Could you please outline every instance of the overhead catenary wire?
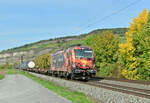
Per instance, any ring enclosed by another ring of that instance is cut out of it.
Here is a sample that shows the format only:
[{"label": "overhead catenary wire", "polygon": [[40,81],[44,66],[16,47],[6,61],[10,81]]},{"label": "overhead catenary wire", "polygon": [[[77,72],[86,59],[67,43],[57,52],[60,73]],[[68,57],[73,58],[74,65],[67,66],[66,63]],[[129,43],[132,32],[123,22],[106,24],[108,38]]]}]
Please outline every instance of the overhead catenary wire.
[{"label": "overhead catenary wire", "polygon": [[84,30],[85,30],[92,26],[105,20],[113,16],[118,14],[123,11],[136,4],[140,2],[141,1],[143,0],[134,0],[136,1],[132,2],[124,7],[119,9],[119,10],[116,11],[111,13],[111,14],[105,16],[95,21],[94,21],[91,23],[86,24],[86,26],[85,26],[79,30],[75,32],[71,33],[73,34],[77,34],[83,31]]}]

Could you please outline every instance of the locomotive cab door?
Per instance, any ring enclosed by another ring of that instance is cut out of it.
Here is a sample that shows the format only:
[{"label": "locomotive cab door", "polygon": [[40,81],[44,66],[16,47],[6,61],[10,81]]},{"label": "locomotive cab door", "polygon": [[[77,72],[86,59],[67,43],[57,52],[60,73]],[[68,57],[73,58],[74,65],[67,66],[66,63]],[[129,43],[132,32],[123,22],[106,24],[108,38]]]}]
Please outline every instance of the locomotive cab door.
[{"label": "locomotive cab door", "polygon": [[69,68],[70,64],[69,52],[67,52],[67,64],[69,65],[67,65]]}]

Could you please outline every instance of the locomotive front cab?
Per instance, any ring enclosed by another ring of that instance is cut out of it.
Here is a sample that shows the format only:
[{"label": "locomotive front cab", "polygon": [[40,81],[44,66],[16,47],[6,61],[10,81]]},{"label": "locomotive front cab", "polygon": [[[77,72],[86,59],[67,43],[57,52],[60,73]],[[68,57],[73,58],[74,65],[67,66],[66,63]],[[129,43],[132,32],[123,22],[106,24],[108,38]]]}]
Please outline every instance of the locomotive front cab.
[{"label": "locomotive front cab", "polygon": [[88,79],[96,75],[95,64],[94,53],[92,49],[87,47],[78,47],[80,48],[75,48],[73,52],[73,59],[72,66],[74,74],[74,75],[80,79],[85,79],[89,78]]}]

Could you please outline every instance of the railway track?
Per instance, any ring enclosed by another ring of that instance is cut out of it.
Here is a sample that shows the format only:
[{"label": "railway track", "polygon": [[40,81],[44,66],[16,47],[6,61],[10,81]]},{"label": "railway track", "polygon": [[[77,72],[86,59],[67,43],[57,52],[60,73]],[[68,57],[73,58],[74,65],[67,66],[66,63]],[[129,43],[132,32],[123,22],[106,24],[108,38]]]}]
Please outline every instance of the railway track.
[{"label": "railway track", "polygon": [[139,80],[130,80],[117,78],[103,77],[96,77],[92,80],[95,81],[106,80],[117,81],[122,82],[133,83],[145,85],[150,85],[150,82]]},{"label": "railway track", "polygon": [[[82,84],[86,84],[88,85],[97,87],[106,89],[119,92],[129,94],[140,97],[150,99],[150,87],[149,83],[150,84],[149,82],[137,81],[126,80],[111,78],[107,78],[97,77],[87,82],[80,81],[76,80],[72,80],[70,81],[77,82]],[[136,87],[134,86],[135,87],[128,86],[124,86],[117,83],[118,81],[124,83],[130,83],[134,85],[134,84],[139,85],[145,85],[149,86],[149,89],[145,89]],[[104,82],[106,83],[101,82],[101,80],[106,80],[116,82],[116,84],[108,82],[109,83]],[[61,78],[61,79],[65,79],[66,80],[65,78]]]},{"label": "railway track", "polygon": [[108,83],[95,82],[96,81],[92,82],[87,82],[86,84],[93,86],[94,86],[107,89],[114,91],[120,92],[133,95],[136,96],[142,97],[145,98],[150,99],[150,90],[144,89],[140,89],[135,87],[131,87],[118,85],[116,84],[117,85]]}]

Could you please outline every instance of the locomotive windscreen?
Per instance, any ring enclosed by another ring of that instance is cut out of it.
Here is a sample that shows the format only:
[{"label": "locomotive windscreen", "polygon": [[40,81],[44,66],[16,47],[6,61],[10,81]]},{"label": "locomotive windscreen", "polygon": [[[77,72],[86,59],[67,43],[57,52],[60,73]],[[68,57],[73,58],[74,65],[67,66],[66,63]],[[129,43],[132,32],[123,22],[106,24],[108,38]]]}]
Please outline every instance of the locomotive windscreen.
[{"label": "locomotive windscreen", "polygon": [[78,58],[93,58],[93,51],[88,49],[76,49],[74,50],[75,52],[75,57]]}]

